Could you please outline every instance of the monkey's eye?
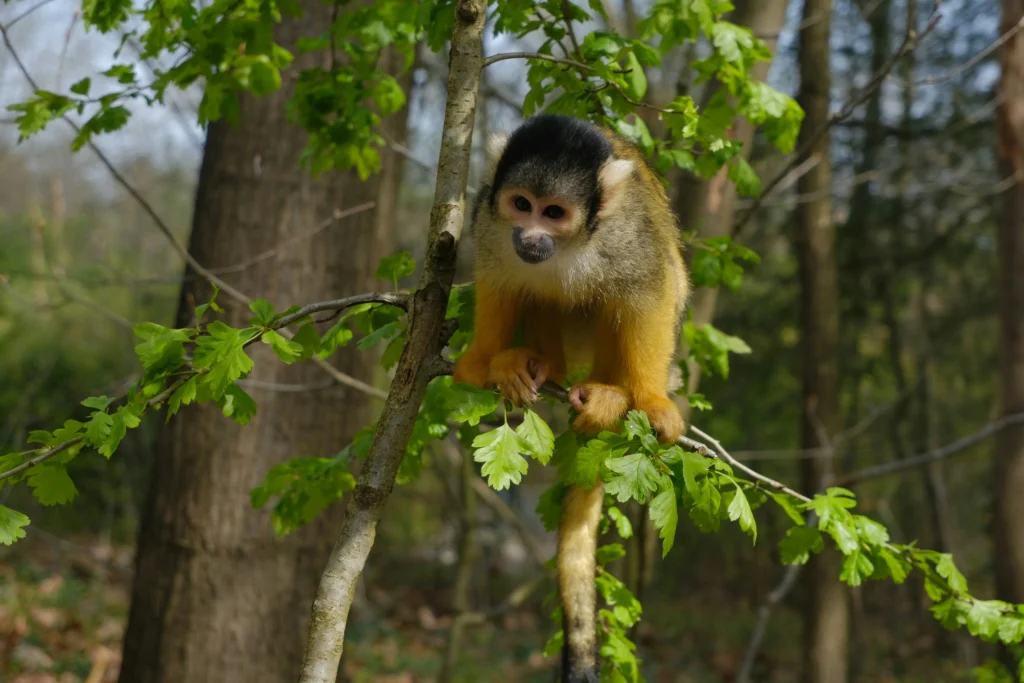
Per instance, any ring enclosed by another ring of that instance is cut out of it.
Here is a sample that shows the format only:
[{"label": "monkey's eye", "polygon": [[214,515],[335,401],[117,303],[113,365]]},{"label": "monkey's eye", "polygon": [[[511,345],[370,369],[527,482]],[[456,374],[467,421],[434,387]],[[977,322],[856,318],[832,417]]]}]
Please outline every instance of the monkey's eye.
[{"label": "monkey's eye", "polygon": [[529,212],[531,209],[531,203],[525,197],[521,196],[517,196],[514,200],[514,205],[517,210],[524,212]]},{"label": "monkey's eye", "polygon": [[549,218],[556,220],[563,218],[565,214],[565,210],[561,207],[556,205],[550,205],[543,210],[543,215]]}]

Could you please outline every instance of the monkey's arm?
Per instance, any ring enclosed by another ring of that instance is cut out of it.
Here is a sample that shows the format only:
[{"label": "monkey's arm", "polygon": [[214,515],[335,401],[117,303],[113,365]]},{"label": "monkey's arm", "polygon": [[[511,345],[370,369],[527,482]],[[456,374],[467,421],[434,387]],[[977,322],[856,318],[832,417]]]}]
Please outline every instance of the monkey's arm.
[{"label": "monkey's arm", "polygon": [[475,285],[476,298],[475,309],[474,337],[468,349],[456,364],[453,375],[455,381],[468,383],[481,387],[494,386],[489,373],[491,361],[501,352],[510,347],[514,330],[520,318],[523,303],[521,297],[501,294],[483,277],[478,274]]},{"label": "monkey's arm", "polygon": [[684,424],[678,407],[668,396],[669,372],[675,355],[678,322],[675,292],[666,288],[657,304],[646,308],[633,306],[620,310],[616,340],[620,356],[617,381],[628,393],[632,407],[647,414],[652,427],[658,432],[659,439],[664,443],[674,442],[683,434]]}]

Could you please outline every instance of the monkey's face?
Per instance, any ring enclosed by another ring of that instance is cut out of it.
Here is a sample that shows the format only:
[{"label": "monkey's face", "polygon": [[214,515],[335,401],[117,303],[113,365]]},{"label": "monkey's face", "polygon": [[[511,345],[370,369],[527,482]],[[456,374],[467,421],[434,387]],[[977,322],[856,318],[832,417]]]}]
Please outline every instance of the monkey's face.
[{"label": "monkey's face", "polygon": [[496,204],[497,213],[511,228],[511,243],[518,257],[527,264],[538,264],[554,256],[561,242],[579,232],[583,218],[581,210],[566,198],[554,196],[538,196],[525,188],[507,187],[499,191]]}]

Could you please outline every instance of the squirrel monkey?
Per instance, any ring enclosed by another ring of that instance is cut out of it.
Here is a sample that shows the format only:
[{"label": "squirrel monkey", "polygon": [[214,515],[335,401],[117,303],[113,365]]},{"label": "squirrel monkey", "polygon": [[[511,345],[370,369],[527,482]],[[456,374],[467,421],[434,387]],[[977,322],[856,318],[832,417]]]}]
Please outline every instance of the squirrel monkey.
[{"label": "squirrel monkey", "polygon": [[[570,368],[590,366],[589,378],[570,388],[570,403],[578,412],[573,429],[586,436],[614,428],[630,408],[644,411],[663,442],[674,442],[685,429],[678,407],[667,394],[678,383],[674,356],[689,288],[677,223],[662,184],[634,145],[610,131],[567,116],[541,115],[530,118],[510,136],[489,140],[491,163],[474,205],[476,316],[474,340],[455,366],[454,380],[497,389],[517,406],[532,402],[546,379],[563,383]],[[558,580],[565,621],[564,681],[597,683],[599,676],[596,631],[596,547],[604,490],[599,480],[592,489],[572,485],[565,496],[559,531]],[[513,348],[513,333],[521,323],[525,344]]]}]

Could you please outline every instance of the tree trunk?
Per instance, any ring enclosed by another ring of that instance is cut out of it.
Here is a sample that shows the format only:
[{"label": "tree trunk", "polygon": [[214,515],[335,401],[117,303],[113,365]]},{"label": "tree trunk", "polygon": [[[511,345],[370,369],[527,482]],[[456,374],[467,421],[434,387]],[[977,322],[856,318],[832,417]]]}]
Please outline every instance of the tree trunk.
[{"label": "tree trunk", "polygon": [[[680,178],[674,200],[674,208],[684,229],[697,231],[700,238],[713,238],[731,234],[737,194],[735,186],[727,180],[727,169],[723,169],[709,181],[704,181],[693,175],[683,174]],[[737,0],[729,20],[737,25],[749,27],[758,36],[773,36],[765,40],[774,55],[778,34],[784,26],[787,0]],[[694,290],[689,305],[693,323],[698,327],[713,320],[719,289],[702,287]],[[738,117],[734,124],[732,138],[743,144],[742,157],[749,158],[755,131],[754,126],[745,119]],[[695,363],[688,363],[689,378],[688,392],[697,392],[701,377],[701,368]],[[771,64],[766,61],[754,65],[752,72],[754,77],[763,81]],[[684,400],[680,406],[685,419],[689,417],[690,407]]]},{"label": "tree trunk", "polygon": [[[260,408],[257,417],[243,430],[212,407],[187,407],[163,429],[150,495],[140,529],[135,580],[120,682],[177,683],[184,681],[294,681],[300,668],[311,603],[340,521],[340,506],[285,538],[276,538],[266,511],[251,510],[249,493],[273,465],[295,456],[333,456],[370,418],[368,399],[353,389],[338,386],[294,393],[249,387]],[[297,72],[325,56],[299,55],[279,91],[265,98],[241,97],[240,125],[218,122],[210,126],[196,199],[190,252],[211,269],[242,263],[282,244],[277,254],[223,277],[251,297],[265,297],[278,308],[373,289],[375,265],[389,244],[400,170],[397,158],[387,153],[382,172],[364,184],[352,173],[328,173],[316,181],[298,167],[306,134],[285,119],[285,105]],[[251,379],[280,384],[321,384],[328,376],[311,363],[284,366],[261,344],[250,351],[257,365]],[[309,0],[303,17],[283,22],[276,37],[287,48],[300,37],[317,35],[329,26],[331,7]],[[178,325],[190,324],[194,304],[208,299],[210,287],[190,278],[182,289]],[[336,365],[343,371],[368,380],[373,363],[354,349],[336,353]],[[242,326],[251,314],[245,305],[220,296],[228,324]],[[374,200],[380,208],[332,222],[332,213]],[[404,114],[388,120],[394,137],[404,137]],[[320,229],[313,236],[287,240]]]},{"label": "tree trunk", "polygon": [[[1005,415],[1024,412],[1024,185],[1021,180],[1024,176],[1024,41],[1018,33],[1004,43],[1000,51],[1001,68],[1000,101],[997,111],[998,143],[1001,169],[1004,177],[1016,174],[1018,183],[1004,193],[1003,213],[998,234],[998,257],[1001,335],[1001,366],[999,375],[1002,381],[1001,411]],[[1024,602],[1024,514],[1024,497],[1020,493],[1024,488],[1024,423],[1001,429],[996,438],[996,457],[995,548],[998,598],[1017,603]],[[1009,32],[1024,16],[1024,0],[1002,0],[1001,34]]]},{"label": "tree trunk", "polygon": [[[830,136],[826,134],[808,151],[808,156],[816,156],[819,162],[797,182],[799,195],[818,198],[800,205],[796,216],[797,244],[799,255],[802,306],[803,408],[801,439],[804,448],[827,447],[841,426],[838,390],[838,292],[834,229],[831,202]],[[849,609],[846,590],[839,582],[839,556],[832,548],[812,558],[804,574],[808,590],[804,619],[804,683],[844,683],[847,679],[847,659],[849,628]],[[798,144],[800,148],[828,122],[830,80],[829,47],[831,0],[805,0],[799,59],[801,72],[800,103],[806,114]],[[803,460],[803,487],[809,494],[827,486],[834,476],[834,455]]]}]

